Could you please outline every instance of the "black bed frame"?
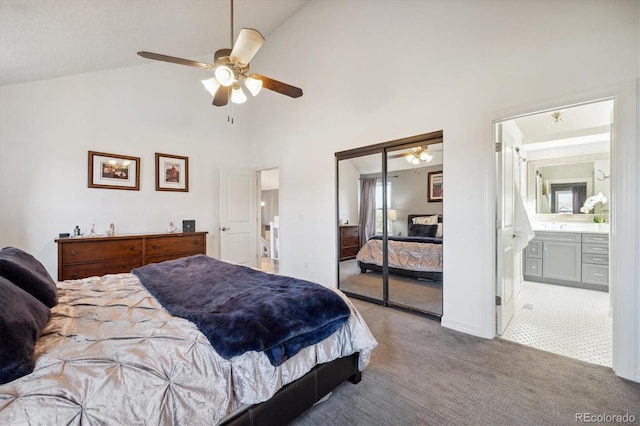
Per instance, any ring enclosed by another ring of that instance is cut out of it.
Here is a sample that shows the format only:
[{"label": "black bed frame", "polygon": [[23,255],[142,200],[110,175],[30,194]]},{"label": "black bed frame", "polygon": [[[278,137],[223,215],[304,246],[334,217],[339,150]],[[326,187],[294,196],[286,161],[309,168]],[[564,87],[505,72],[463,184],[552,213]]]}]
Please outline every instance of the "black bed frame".
[{"label": "black bed frame", "polygon": [[337,359],[328,363],[318,365],[309,372],[299,379],[283,387],[270,399],[262,403],[244,407],[226,417],[218,424],[219,426],[236,425],[286,425],[294,420],[339,385],[346,380],[356,384],[361,381],[361,373],[358,368],[359,352],[349,356]]},{"label": "black bed frame", "polygon": [[[415,271],[398,268],[389,267],[388,269],[389,273],[417,278],[426,279],[439,282],[443,282],[443,273],[436,271]],[[382,266],[374,264],[366,263],[359,261],[357,261],[358,266],[363,274],[370,270],[378,272],[382,272]]]}]

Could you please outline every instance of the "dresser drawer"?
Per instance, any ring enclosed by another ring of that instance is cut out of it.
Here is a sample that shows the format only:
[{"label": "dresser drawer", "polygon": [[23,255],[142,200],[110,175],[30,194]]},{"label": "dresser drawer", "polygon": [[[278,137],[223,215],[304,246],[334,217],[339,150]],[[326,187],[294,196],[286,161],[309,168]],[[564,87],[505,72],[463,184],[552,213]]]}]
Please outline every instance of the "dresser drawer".
[{"label": "dresser drawer", "polygon": [[131,269],[142,266],[142,261],[140,257],[136,258],[126,258],[104,261],[97,263],[85,263],[70,265],[64,265],[62,268],[62,276],[57,278],[59,280],[78,279],[93,276],[101,276],[106,274],[123,273],[127,273],[131,271]]},{"label": "dresser drawer", "polygon": [[141,258],[142,246],[142,239],[121,239],[110,241],[81,241],[65,243],[62,247],[62,263],[66,264],[82,262],[92,262],[98,260],[103,260],[123,258],[135,256]]},{"label": "dresser drawer", "polygon": [[582,242],[585,243],[604,244],[608,244],[609,238],[608,234],[583,234],[582,238]]},{"label": "dresser drawer", "polygon": [[582,258],[582,262],[585,263],[595,264],[608,265],[608,255],[595,254],[589,253],[583,253]]},{"label": "dresser drawer", "polygon": [[587,264],[582,264],[582,282],[587,283],[608,285],[608,266],[601,265]]},{"label": "dresser drawer", "polygon": [[607,255],[608,257],[608,245],[594,244],[584,244],[583,242],[582,247],[582,253],[593,254]]},{"label": "dresser drawer", "polygon": [[[185,253],[192,254],[205,253],[205,236],[201,235],[185,236],[183,235],[179,237],[161,237],[147,238],[146,242],[145,253],[146,256],[159,256],[177,253],[182,254],[179,256],[166,258],[165,260],[175,259],[176,258],[185,256]],[[154,263],[158,261],[155,259]]]},{"label": "dresser drawer", "polygon": [[341,248],[340,253],[340,258],[343,259],[348,258],[352,258],[356,256],[359,250],[358,246],[353,246],[351,247],[347,247]]}]

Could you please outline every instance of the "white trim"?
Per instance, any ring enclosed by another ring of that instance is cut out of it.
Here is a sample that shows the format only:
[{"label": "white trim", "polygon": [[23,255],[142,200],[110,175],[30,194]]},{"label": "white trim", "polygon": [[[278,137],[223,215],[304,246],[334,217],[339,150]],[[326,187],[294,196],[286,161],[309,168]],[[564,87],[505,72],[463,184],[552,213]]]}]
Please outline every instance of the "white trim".
[{"label": "white trim", "polygon": [[449,321],[445,314],[441,318],[441,325],[444,327],[461,332],[481,337],[491,338],[495,336],[488,336],[482,333],[482,329],[475,324],[461,322],[455,321]]},{"label": "white trim", "polygon": [[640,178],[637,173],[640,168],[639,136],[640,114],[640,78],[632,83],[571,95],[560,96],[540,103],[514,107],[483,115],[483,134],[486,145],[486,172],[485,190],[488,195],[484,208],[491,213],[485,216],[486,231],[484,236],[491,239],[491,249],[486,252],[483,264],[492,266],[490,273],[482,276],[491,276],[491,282],[483,289],[483,318],[488,319],[492,335],[496,336],[496,323],[494,303],[496,288],[495,282],[496,278],[495,267],[496,260],[495,225],[494,220],[496,206],[495,169],[493,135],[493,123],[537,111],[553,109],[563,105],[573,105],[600,99],[615,98],[613,134],[611,145],[611,159],[613,174],[611,184],[611,197],[612,201],[610,245],[611,254],[610,279],[617,286],[613,296],[613,369],[617,375],[630,380],[640,381],[640,268],[637,261],[640,256],[640,224],[637,217],[640,206]]}]

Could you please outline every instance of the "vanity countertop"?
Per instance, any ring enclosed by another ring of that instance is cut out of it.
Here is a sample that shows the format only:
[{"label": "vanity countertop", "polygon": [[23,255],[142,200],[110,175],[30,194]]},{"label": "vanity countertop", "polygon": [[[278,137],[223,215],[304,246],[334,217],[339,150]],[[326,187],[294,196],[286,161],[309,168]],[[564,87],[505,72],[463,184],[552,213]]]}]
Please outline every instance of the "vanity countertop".
[{"label": "vanity countertop", "polygon": [[589,222],[533,222],[532,227],[534,231],[571,232],[588,233],[605,234],[609,234],[610,228],[610,223],[604,223],[600,224]]}]

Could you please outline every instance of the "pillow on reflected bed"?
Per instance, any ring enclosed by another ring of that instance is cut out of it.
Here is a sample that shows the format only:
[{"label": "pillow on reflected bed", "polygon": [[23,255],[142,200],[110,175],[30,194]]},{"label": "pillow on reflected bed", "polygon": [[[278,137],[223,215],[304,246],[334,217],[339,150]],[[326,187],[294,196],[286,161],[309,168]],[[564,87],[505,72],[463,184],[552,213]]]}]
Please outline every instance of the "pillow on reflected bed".
[{"label": "pillow on reflected bed", "polygon": [[5,278],[0,276],[0,384],[7,383],[32,372],[34,368],[34,362],[33,358],[35,343],[49,320],[51,312],[43,303]]},{"label": "pillow on reflected bed", "polygon": [[43,265],[32,255],[14,247],[5,247],[0,252],[0,276],[5,278],[32,295],[47,306],[52,307],[56,305],[58,300],[57,293],[57,288],[55,283]]},{"label": "pillow on reflected bed", "polygon": [[438,228],[437,224],[430,225],[418,224],[409,224],[408,235],[410,236],[431,237],[435,237]]}]

